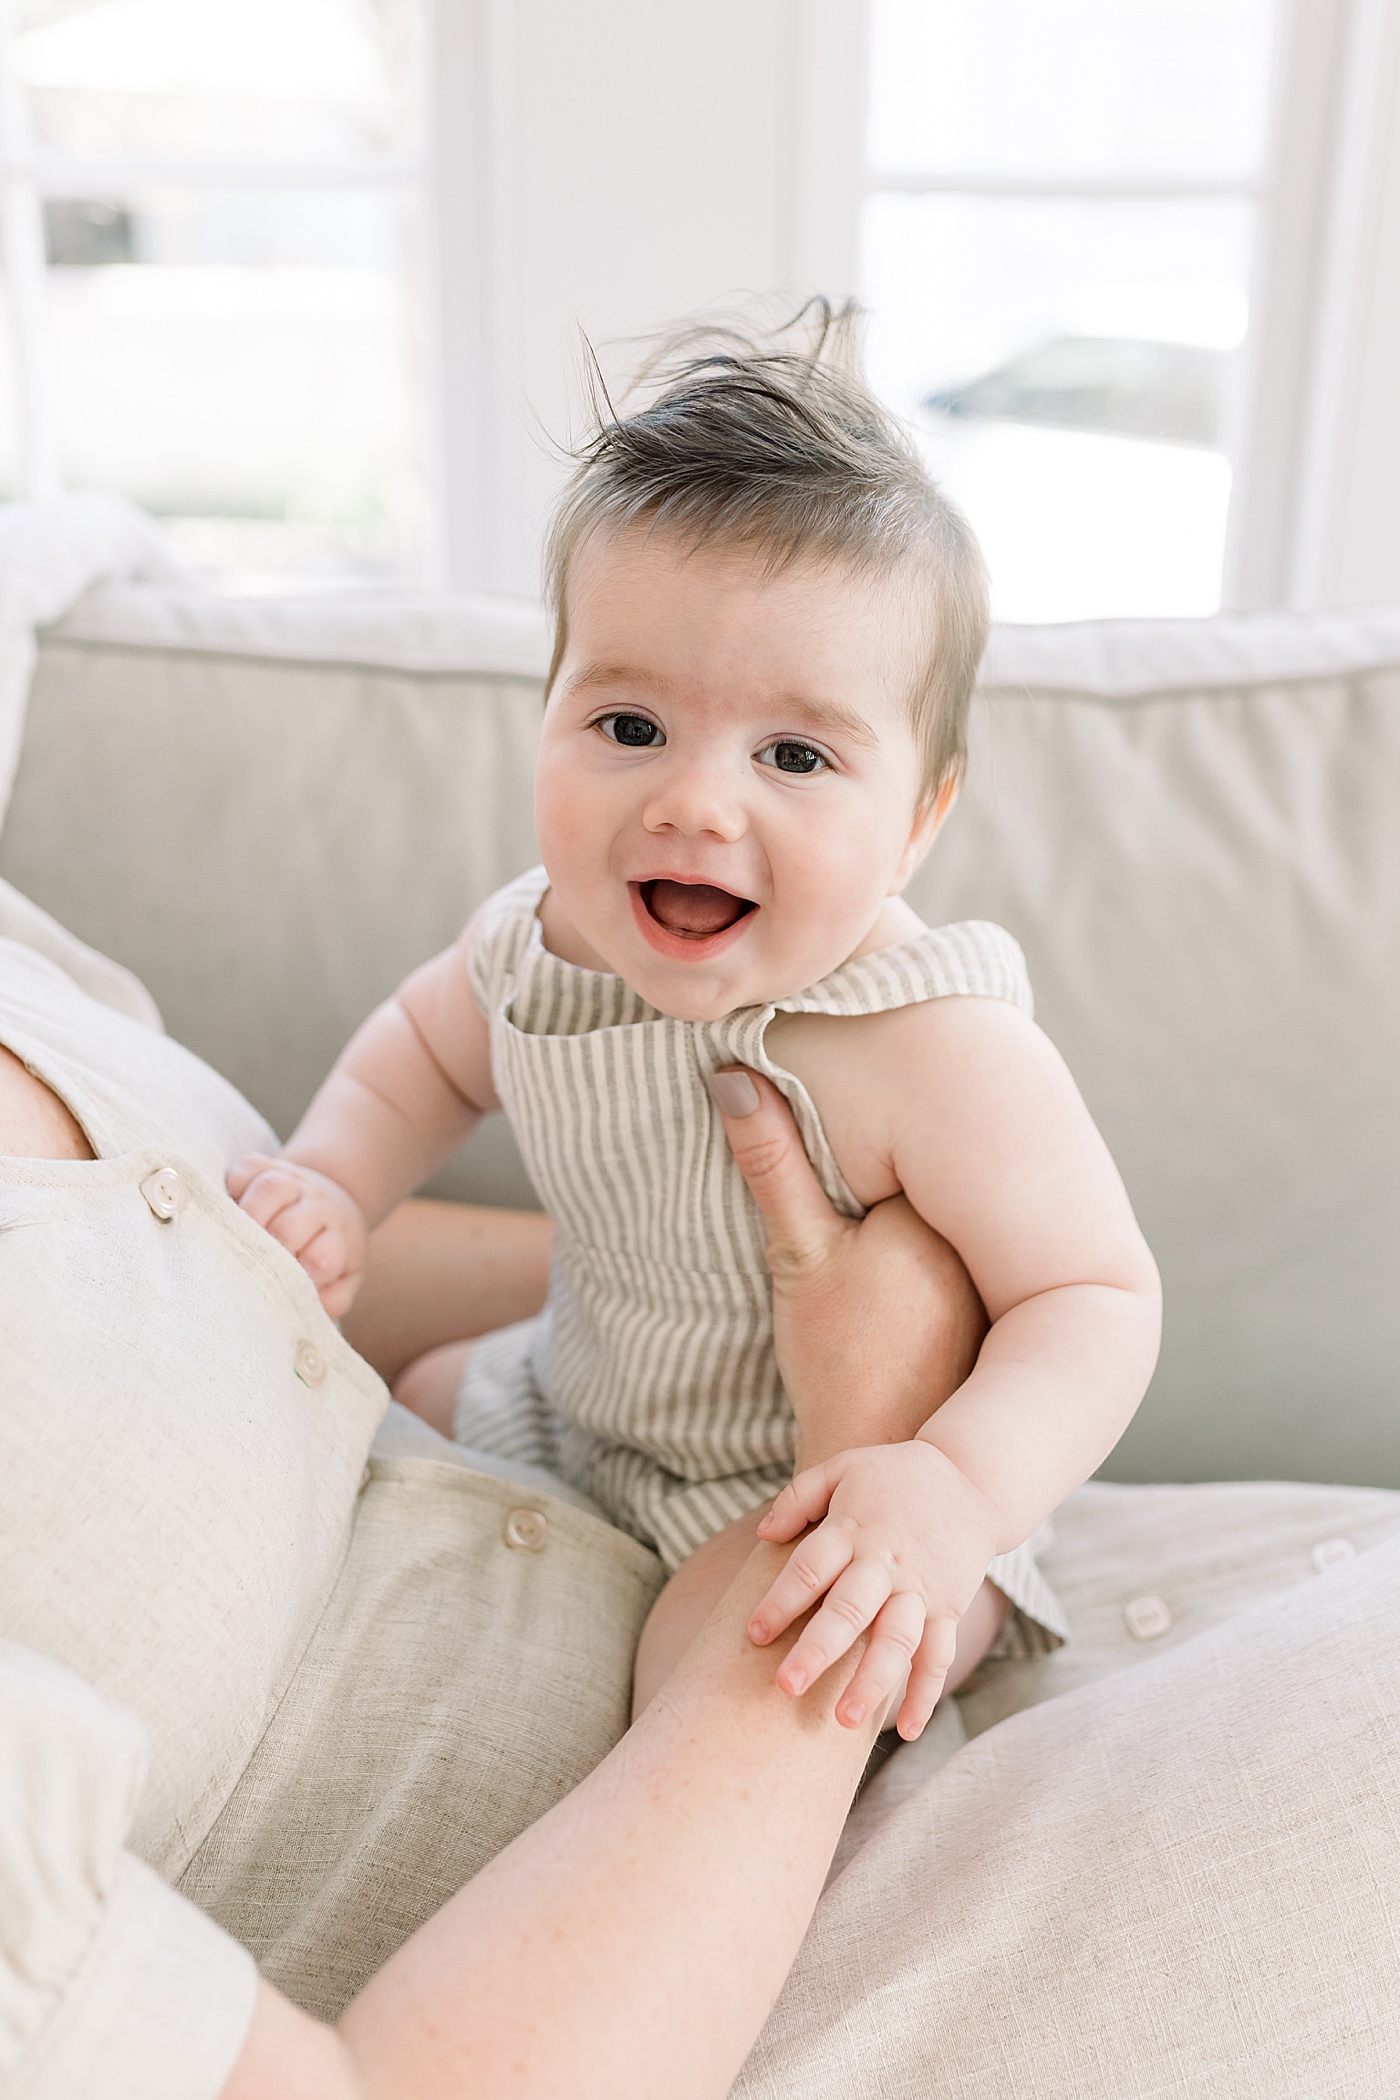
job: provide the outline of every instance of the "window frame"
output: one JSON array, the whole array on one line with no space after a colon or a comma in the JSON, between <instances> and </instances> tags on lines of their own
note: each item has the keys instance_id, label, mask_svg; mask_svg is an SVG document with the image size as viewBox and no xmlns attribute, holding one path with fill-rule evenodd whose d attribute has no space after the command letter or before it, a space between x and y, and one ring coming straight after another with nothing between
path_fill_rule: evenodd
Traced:
<instances>
[{"instance_id":1,"label":"window frame","mask_svg":"<svg viewBox=\"0 0 1400 2100\"><path fill-rule=\"evenodd\" d=\"M10 326L16 430L16 493L22 500L43 501L62 493L60 408L49 376L54 367L48 305L48 258L43 206L48 199L99 197L127 203L152 190L352 189L416 194L425 220L433 222L433 125L429 108L423 114L430 133L419 156L358 155L310 160L247 161L158 154L80 155L33 145L25 94L12 58L19 33L19 0L0 0L0 271ZM442 558L441 491L428 475L425 564L430 576L440 571ZM424 453L434 458L440 409L436 379L438 364L430 346L423 398L428 403ZM425 34L431 36L433 8L424 0ZM430 313L435 305L431 288L419 287Z\"/></svg>"}]
</instances>

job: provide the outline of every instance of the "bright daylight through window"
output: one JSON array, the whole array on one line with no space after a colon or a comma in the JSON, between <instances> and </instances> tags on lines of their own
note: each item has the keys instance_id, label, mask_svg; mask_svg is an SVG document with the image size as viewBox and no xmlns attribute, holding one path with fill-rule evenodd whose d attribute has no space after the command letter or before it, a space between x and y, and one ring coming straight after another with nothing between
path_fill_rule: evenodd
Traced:
<instances>
[{"instance_id":1,"label":"bright daylight through window","mask_svg":"<svg viewBox=\"0 0 1400 2100\"><path fill-rule=\"evenodd\" d=\"M872 371L885 396L918 426L931 465L969 514L989 555L998 617L1030 621L1125 615L1206 615L1220 606L1232 442L1237 425L1251 255L1263 172L1273 0L875 0L867 198L863 234L864 295L873 309Z\"/></svg>"},{"instance_id":2,"label":"bright daylight through window","mask_svg":"<svg viewBox=\"0 0 1400 2100\"><path fill-rule=\"evenodd\" d=\"M8 291L5 390L19 413L0 422L0 483L6 493L62 486L115 488L161 515L186 561L235 581L396 579L420 570L426 546L423 338L421 0L9 0L0 52Z\"/></svg>"}]
</instances>

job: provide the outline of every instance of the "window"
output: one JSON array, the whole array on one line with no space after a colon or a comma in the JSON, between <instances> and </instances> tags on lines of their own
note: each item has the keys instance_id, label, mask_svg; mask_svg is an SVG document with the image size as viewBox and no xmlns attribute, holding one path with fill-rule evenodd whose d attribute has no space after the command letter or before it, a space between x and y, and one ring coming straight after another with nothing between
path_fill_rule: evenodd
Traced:
<instances>
[{"instance_id":1,"label":"window","mask_svg":"<svg viewBox=\"0 0 1400 2100\"><path fill-rule=\"evenodd\" d=\"M9 12L8 48L0 45L7 322L3 351L18 440L0 461L4 492L39 494L59 485L116 488L160 515L187 562L256 588L291 574L330 581L394 580L423 574L432 561L423 375L432 347L423 340L426 192L421 0L30 0Z\"/></svg>"},{"instance_id":2,"label":"window","mask_svg":"<svg viewBox=\"0 0 1400 2100\"><path fill-rule=\"evenodd\" d=\"M918 429L932 468L969 515L989 556L997 616L1013 620L1212 613L1220 604L1233 449L1240 415L1248 288L1264 164L1274 0L874 0L867 186L861 241L863 289L873 313L871 356L876 385Z\"/></svg>"}]
</instances>

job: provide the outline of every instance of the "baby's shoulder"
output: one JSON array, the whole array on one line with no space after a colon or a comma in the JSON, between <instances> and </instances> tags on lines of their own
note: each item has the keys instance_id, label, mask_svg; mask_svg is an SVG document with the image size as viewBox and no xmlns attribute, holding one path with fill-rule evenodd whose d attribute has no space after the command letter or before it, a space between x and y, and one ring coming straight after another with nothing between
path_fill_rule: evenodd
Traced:
<instances>
[{"instance_id":1,"label":"baby's shoulder","mask_svg":"<svg viewBox=\"0 0 1400 2100\"><path fill-rule=\"evenodd\" d=\"M840 1012L829 1006L776 1012L764 1044L772 1063L801 1083L812 1103L849 1187L867 1207L897 1192L901 1184L894 1160L917 1132L934 1139L950 1123L956 1125L982 1089L976 1075L984 1069L1013 1074L1033 1058L1038 1032L1032 1024L1029 986L1019 947L1007 934L997 970L960 968L959 981L921 992L910 987L904 998ZM881 951L881 968L909 971L909 957ZM956 941L941 959L950 970L966 961Z\"/></svg>"},{"instance_id":2,"label":"baby's shoulder","mask_svg":"<svg viewBox=\"0 0 1400 2100\"><path fill-rule=\"evenodd\" d=\"M541 865L527 871L489 896L473 915L461 937L472 991L483 1013L490 1015L501 1003L530 941L540 901L549 884L546 872Z\"/></svg>"}]
</instances>

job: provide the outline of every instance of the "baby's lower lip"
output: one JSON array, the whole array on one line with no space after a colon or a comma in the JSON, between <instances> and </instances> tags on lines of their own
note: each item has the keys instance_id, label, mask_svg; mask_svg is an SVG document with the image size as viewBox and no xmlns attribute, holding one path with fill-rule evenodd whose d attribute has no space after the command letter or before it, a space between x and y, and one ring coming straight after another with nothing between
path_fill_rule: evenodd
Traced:
<instances>
[{"instance_id":1,"label":"baby's lower lip","mask_svg":"<svg viewBox=\"0 0 1400 2100\"><path fill-rule=\"evenodd\" d=\"M686 885L662 878L628 884L635 921L650 947L669 958L691 961L711 958L740 936L759 907L714 885Z\"/></svg>"}]
</instances>

